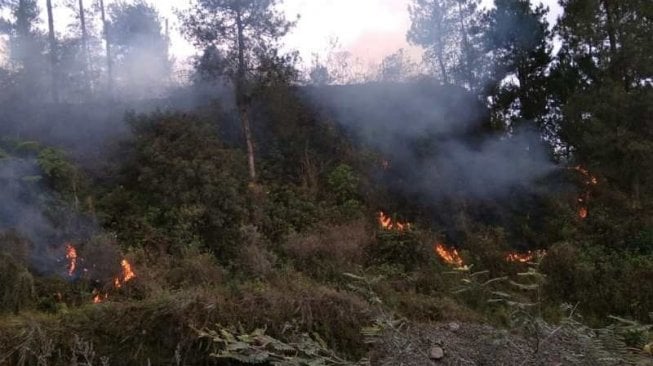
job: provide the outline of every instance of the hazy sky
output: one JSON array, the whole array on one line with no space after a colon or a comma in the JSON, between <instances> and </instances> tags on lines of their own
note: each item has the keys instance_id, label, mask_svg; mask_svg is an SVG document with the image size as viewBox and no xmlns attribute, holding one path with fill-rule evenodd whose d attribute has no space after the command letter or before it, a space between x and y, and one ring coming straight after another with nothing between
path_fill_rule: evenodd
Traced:
<instances>
[{"instance_id":1,"label":"hazy sky","mask_svg":"<svg viewBox=\"0 0 653 366\"><path fill-rule=\"evenodd\" d=\"M296 28L287 37L285 41L289 48L298 50L306 63L310 61L312 53L325 54L329 49L331 42L336 39L341 47L350 51L366 63L379 62L383 56L390 54L401 48L408 48L410 54L419 54L418 50L409 46L404 38L410 24L407 7L411 0L285 0L282 7L290 19L294 19L297 15L301 15ZM178 9L182 11L188 8L191 0L146 0L155 5L164 17L171 19L173 51L179 60L195 54L195 49L178 33L178 22L174 10ZM70 22L70 12L62 6L63 0L54 0L58 20L57 28L60 32L65 30L65 23ZM551 7L550 21L554 21L561 12L556 0L532 0L536 2L542 2ZM45 12L45 0L38 0L41 9ZM482 0L485 6L491 5L494 0ZM46 26L45 15L43 14L42 28ZM86 0L88 7L96 0ZM104 0L108 4L117 0Z\"/></svg>"},{"instance_id":2,"label":"hazy sky","mask_svg":"<svg viewBox=\"0 0 653 366\"><path fill-rule=\"evenodd\" d=\"M410 25L408 6L412 0L285 0L282 5L288 17L294 19L299 13L300 17L296 28L286 37L286 43L290 48L299 50L305 61L309 61L313 53L324 54L333 39L337 39L340 45L365 61L378 62L384 56L392 53L401 48L411 49L406 40L406 33ZM155 2L164 14L171 16L173 7L183 9L188 6L189 0L178 1L172 0L159 0ZM175 49L178 54L189 55L195 51L180 37L174 37ZM561 12L557 0L532 0L537 3L542 2L551 8L550 22L554 21ZM491 5L494 0L482 0L485 6Z\"/></svg>"}]
</instances>

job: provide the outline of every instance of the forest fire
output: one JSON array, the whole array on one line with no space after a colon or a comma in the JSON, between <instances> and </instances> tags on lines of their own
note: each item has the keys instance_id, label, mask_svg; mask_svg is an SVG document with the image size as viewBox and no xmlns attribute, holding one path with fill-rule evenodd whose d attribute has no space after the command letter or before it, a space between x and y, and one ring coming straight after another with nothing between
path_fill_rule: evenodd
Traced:
<instances>
[{"instance_id":1,"label":"forest fire","mask_svg":"<svg viewBox=\"0 0 653 366\"><path fill-rule=\"evenodd\" d=\"M121 273L113 279L113 285L114 289L120 289L128 282L137 277L132 266L127 259L122 259L120 264L121 266ZM74 276L78 269L78 258L77 249L72 244L68 243L66 245L67 273L70 277ZM106 300L109 296L108 292L102 292L96 288L92 291L93 299L93 303L96 304L100 303ZM88 271L85 267L82 272L87 273Z\"/></svg>"},{"instance_id":2,"label":"forest fire","mask_svg":"<svg viewBox=\"0 0 653 366\"><path fill-rule=\"evenodd\" d=\"M386 215L383 211L380 211L378 215L378 220L380 225L383 229L390 230L404 231L410 228L410 223L403 223L394 220L390 217Z\"/></svg>"},{"instance_id":3,"label":"forest fire","mask_svg":"<svg viewBox=\"0 0 653 366\"><path fill-rule=\"evenodd\" d=\"M106 293L103 294L96 290L94 290L93 293L93 303L96 304L102 303L104 301L108 298L108 294Z\"/></svg>"},{"instance_id":4,"label":"forest fire","mask_svg":"<svg viewBox=\"0 0 653 366\"><path fill-rule=\"evenodd\" d=\"M114 288L120 288L126 283L136 277L135 273L133 271L131 264L124 258L121 262L122 271L121 276L114 278Z\"/></svg>"},{"instance_id":5,"label":"forest fire","mask_svg":"<svg viewBox=\"0 0 653 366\"><path fill-rule=\"evenodd\" d=\"M579 165L577 166L570 168L580 173L587 179L585 182L586 185L597 185L598 183L598 178L597 178L591 174L588 170Z\"/></svg>"},{"instance_id":6,"label":"forest fire","mask_svg":"<svg viewBox=\"0 0 653 366\"><path fill-rule=\"evenodd\" d=\"M121 262L121 271L120 275L114 278L113 283L114 289L118 289L122 288L125 284L135 278L136 278L136 275L132 268L131 264L124 258ZM103 293L96 289L93 292L93 303L98 304L108 299L109 296L108 292Z\"/></svg>"},{"instance_id":7,"label":"forest fire","mask_svg":"<svg viewBox=\"0 0 653 366\"><path fill-rule=\"evenodd\" d=\"M598 185L598 178L594 176L585 168L579 165L568 169L574 170L580 173L585 179L584 184L586 187L586 189L581 195L578 199L579 206L578 211L578 217L582 220L586 219L589 215L589 209L587 205L589 201L591 193L590 189L592 185L593 186Z\"/></svg>"},{"instance_id":8,"label":"forest fire","mask_svg":"<svg viewBox=\"0 0 653 366\"><path fill-rule=\"evenodd\" d=\"M68 243L66 245L66 259L68 260L68 264L67 268L68 272L68 275L72 277L74 274L76 270L77 266L77 260L78 258L76 249L72 244Z\"/></svg>"},{"instance_id":9,"label":"forest fire","mask_svg":"<svg viewBox=\"0 0 653 366\"><path fill-rule=\"evenodd\" d=\"M456 249L452 248L447 248L444 244L440 243L435 243L434 250L439 257L447 264L451 265L458 269L468 269L468 265L465 265L463 260Z\"/></svg>"},{"instance_id":10,"label":"forest fire","mask_svg":"<svg viewBox=\"0 0 653 366\"><path fill-rule=\"evenodd\" d=\"M541 250L539 251L530 251L523 253L518 253L516 252L508 254L505 259L509 262L520 263L525 263L532 262L533 260L543 256L546 254L546 251Z\"/></svg>"}]
</instances>

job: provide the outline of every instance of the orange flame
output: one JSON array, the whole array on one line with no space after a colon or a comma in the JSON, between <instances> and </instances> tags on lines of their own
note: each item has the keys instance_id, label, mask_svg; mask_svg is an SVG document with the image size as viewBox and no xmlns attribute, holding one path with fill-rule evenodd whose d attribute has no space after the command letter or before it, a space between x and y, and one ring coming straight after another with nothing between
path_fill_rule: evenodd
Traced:
<instances>
[{"instance_id":1,"label":"orange flame","mask_svg":"<svg viewBox=\"0 0 653 366\"><path fill-rule=\"evenodd\" d=\"M387 216L384 212L380 211L378 215L378 220L380 225L383 229L390 230L404 231L410 228L410 223L402 223L398 221L394 221L391 217Z\"/></svg>"},{"instance_id":2,"label":"orange flame","mask_svg":"<svg viewBox=\"0 0 653 366\"><path fill-rule=\"evenodd\" d=\"M102 303L104 301L108 298L108 293L103 293L105 294L100 293L98 290L94 290L93 293L94 297L93 298L93 303L96 304Z\"/></svg>"},{"instance_id":3,"label":"orange flame","mask_svg":"<svg viewBox=\"0 0 653 366\"><path fill-rule=\"evenodd\" d=\"M579 165L578 166L572 167L573 170L577 171L587 178L585 182L586 185L597 185L598 183L598 178L597 178L591 174L588 170Z\"/></svg>"},{"instance_id":4,"label":"orange flame","mask_svg":"<svg viewBox=\"0 0 653 366\"><path fill-rule=\"evenodd\" d=\"M121 260L122 274L118 277L114 278L114 288L120 288L126 283L136 277L131 265L126 259Z\"/></svg>"},{"instance_id":5,"label":"orange flame","mask_svg":"<svg viewBox=\"0 0 653 366\"><path fill-rule=\"evenodd\" d=\"M434 250L439 257L446 263L455 267L459 269L464 269L468 268L464 263L464 262L457 250L454 248L448 249L444 244L440 243L435 243Z\"/></svg>"},{"instance_id":6,"label":"orange flame","mask_svg":"<svg viewBox=\"0 0 653 366\"><path fill-rule=\"evenodd\" d=\"M599 184L598 178L594 176L585 168L580 165L574 167L568 168L578 172L586 178L584 183L587 188L585 192L578 198L579 207L578 212L578 217L582 220L586 219L589 215L589 209L586 203L589 201L591 192L590 191L590 187Z\"/></svg>"},{"instance_id":7,"label":"orange flame","mask_svg":"<svg viewBox=\"0 0 653 366\"><path fill-rule=\"evenodd\" d=\"M69 276L73 276L75 271L76 271L77 265L77 258L78 258L76 249L72 244L68 243L66 245L66 259L68 259L68 274Z\"/></svg>"},{"instance_id":8,"label":"orange flame","mask_svg":"<svg viewBox=\"0 0 653 366\"><path fill-rule=\"evenodd\" d=\"M529 251L525 253L510 253L505 257L506 261L511 262L527 263L532 261L537 258L545 255L547 253L544 251Z\"/></svg>"},{"instance_id":9,"label":"orange flame","mask_svg":"<svg viewBox=\"0 0 653 366\"><path fill-rule=\"evenodd\" d=\"M130 281L136 277L136 275L132 268L131 264L124 258L121 262L121 266L122 270L120 275L114 278L113 283L115 289L119 289L123 287L126 283ZM107 292L103 293L96 289L93 292L93 303L98 304L108 299L109 293Z\"/></svg>"}]
</instances>

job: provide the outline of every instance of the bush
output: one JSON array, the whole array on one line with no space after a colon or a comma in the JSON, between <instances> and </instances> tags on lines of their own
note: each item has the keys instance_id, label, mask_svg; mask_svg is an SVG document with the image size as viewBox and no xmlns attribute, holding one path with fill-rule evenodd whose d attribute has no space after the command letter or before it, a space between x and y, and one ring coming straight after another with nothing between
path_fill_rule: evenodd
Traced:
<instances>
[{"instance_id":1,"label":"bush","mask_svg":"<svg viewBox=\"0 0 653 366\"><path fill-rule=\"evenodd\" d=\"M235 263L235 269L241 271L247 275L258 278L263 278L269 275L273 272L277 257L265 247L267 247L264 239L255 226L246 226L241 229L243 240L243 244L240 249L240 252Z\"/></svg>"},{"instance_id":2,"label":"bush","mask_svg":"<svg viewBox=\"0 0 653 366\"><path fill-rule=\"evenodd\" d=\"M292 232L300 232L308 229L316 223L322 215L319 205L313 200L305 195L299 190L291 186L281 186L273 185L268 192L265 203L263 213L257 223L261 226L263 234L273 242L279 242L288 234Z\"/></svg>"},{"instance_id":3,"label":"bush","mask_svg":"<svg viewBox=\"0 0 653 366\"><path fill-rule=\"evenodd\" d=\"M361 215L362 204L359 199L359 186L360 180L352 168L352 167L346 164L340 164L327 176L327 185L335 202L336 213L335 211L336 218L342 221L350 220Z\"/></svg>"},{"instance_id":4,"label":"bush","mask_svg":"<svg viewBox=\"0 0 653 366\"><path fill-rule=\"evenodd\" d=\"M605 324L608 315L629 316L644 322L650 321L649 314L653 306L653 256L613 250L594 246L579 246L568 243L558 243L551 248L542 263L542 271L549 277L545 288L546 294L552 301L563 302L574 304L578 303L586 318L596 324Z\"/></svg>"},{"instance_id":5,"label":"bush","mask_svg":"<svg viewBox=\"0 0 653 366\"><path fill-rule=\"evenodd\" d=\"M155 114L148 116L132 117L130 121L135 137L127 143L125 161L119 168L120 177L113 190L107 196L102 205L108 214L107 224L118 232L122 241L140 245L146 244L144 233L150 233L149 237L164 241L168 251L177 252L184 247L199 244L213 251L220 260L229 261L237 256L240 239L239 229L247 213L246 186L246 167L244 157L240 152L225 148L218 138L215 130L207 123L193 116L182 114Z\"/></svg>"},{"instance_id":6,"label":"bush","mask_svg":"<svg viewBox=\"0 0 653 366\"><path fill-rule=\"evenodd\" d=\"M370 236L363 221L357 221L337 226L322 227L303 234L294 234L289 237L284 245L284 251L293 261L297 269L320 279L332 279L340 277L343 272L351 272L365 264L366 260L366 250L370 243Z\"/></svg>"},{"instance_id":7,"label":"bush","mask_svg":"<svg viewBox=\"0 0 653 366\"><path fill-rule=\"evenodd\" d=\"M370 265L381 265L388 264L401 266L404 272L408 272L412 271L422 266L427 265L434 259L433 249L433 243L432 239L415 229L409 229L404 231L394 230L381 230L377 233L376 240L373 244L368 247L368 256Z\"/></svg>"},{"instance_id":8,"label":"bush","mask_svg":"<svg viewBox=\"0 0 653 366\"><path fill-rule=\"evenodd\" d=\"M476 270L489 270L491 276L497 276L505 274L512 267L506 261L506 254L511 250L508 246L504 231L500 228L492 228L484 227L466 234L464 249L463 255L474 265Z\"/></svg>"},{"instance_id":9,"label":"bush","mask_svg":"<svg viewBox=\"0 0 653 366\"><path fill-rule=\"evenodd\" d=\"M13 257L7 254L0 252L0 283L3 286L0 286L0 313L12 312L17 313L31 305L35 298L34 281L31 275L24 266L20 265Z\"/></svg>"}]
</instances>

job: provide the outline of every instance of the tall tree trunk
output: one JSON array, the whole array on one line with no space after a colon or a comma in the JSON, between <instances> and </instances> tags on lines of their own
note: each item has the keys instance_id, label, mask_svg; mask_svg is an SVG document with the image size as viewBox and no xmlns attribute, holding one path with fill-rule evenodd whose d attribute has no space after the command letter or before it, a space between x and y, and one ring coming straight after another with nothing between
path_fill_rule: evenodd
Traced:
<instances>
[{"instance_id":1,"label":"tall tree trunk","mask_svg":"<svg viewBox=\"0 0 653 366\"><path fill-rule=\"evenodd\" d=\"M56 40L54 28L54 19L53 15L52 2L51 0L47 0L46 4L48 20L49 40L50 56L51 88L52 98L54 103L58 103L59 101L58 79L57 58L57 53Z\"/></svg>"},{"instance_id":2,"label":"tall tree trunk","mask_svg":"<svg viewBox=\"0 0 653 366\"><path fill-rule=\"evenodd\" d=\"M80 23L82 34L82 45L83 59L84 83L86 88L89 93L91 89L90 76L90 61L88 45L88 38L83 0L79 0L79 9Z\"/></svg>"},{"instance_id":3,"label":"tall tree trunk","mask_svg":"<svg viewBox=\"0 0 653 366\"><path fill-rule=\"evenodd\" d=\"M616 32L614 22L614 15L613 10L608 0L602 0L602 4L604 8L606 15L606 20L607 30L609 41L610 50L613 63L617 52L617 47Z\"/></svg>"},{"instance_id":4,"label":"tall tree trunk","mask_svg":"<svg viewBox=\"0 0 653 366\"><path fill-rule=\"evenodd\" d=\"M107 87L108 93L111 97L113 94L113 63L111 49L111 42L109 32L108 25L105 12L104 0L100 0L101 18L103 25L103 31L105 39L105 45L107 68Z\"/></svg>"},{"instance_id":5,"label":"tall tree trunk","mask_svg":"<svg viewBox=\"0 0 653 366\"><path fill-rule=\"evenodd\" d=\"M444 59L445 46L443 39L443 28L442 23L445 21L442 7L438 10L440 13L440 18L436 24L437 31L438 35L437 36L436 55L441 72L441 76L442 80L445 84L448 84L448 77Z\"/></svg>"},{"instance_id":6,"label":"tall tree trunk","mask_svg":"<svg viewBox=\"0 0 653 366\"><path fill-rule=\"evenodd\" d=\"M634 175L632 179L631 185L632 187L632 208L635 209L639 209L642 207L641 202L641 182L640 184L641 178L640 173L638 170Z\"/></svg>"},{"instance_id":7,"label":"tall tree trunk","mask_svg":"<svg viewBox=\"0 0 653 366\"><path fill-rule=\"evenodd\" d=\"M467 30L465 25L463 4L464 0L458 0L460 30L462 39L463 46L462 51L462 57L464 66L464 73L470 88L471 89L473 85L473 78L471 70L471 49L469 41L468 36Z\"/></svg>"},{"instance_id":8,"label":"tall tree trunk","mask_svg":"<svg viewBox=\"0 0 653 366\"><path fill-rule=\"evenodd\" d=\"M240 11L238 11L236 20L238 36L238 65L236 85L237 103L244 135L246 142L250 179L252 183L256 183L257 177L255 163L255 148L251 128L249 117L249 111L250 103L245 86L246 84L246 70L245 51L244 28Z\"/></svg>"}]
</instances>

